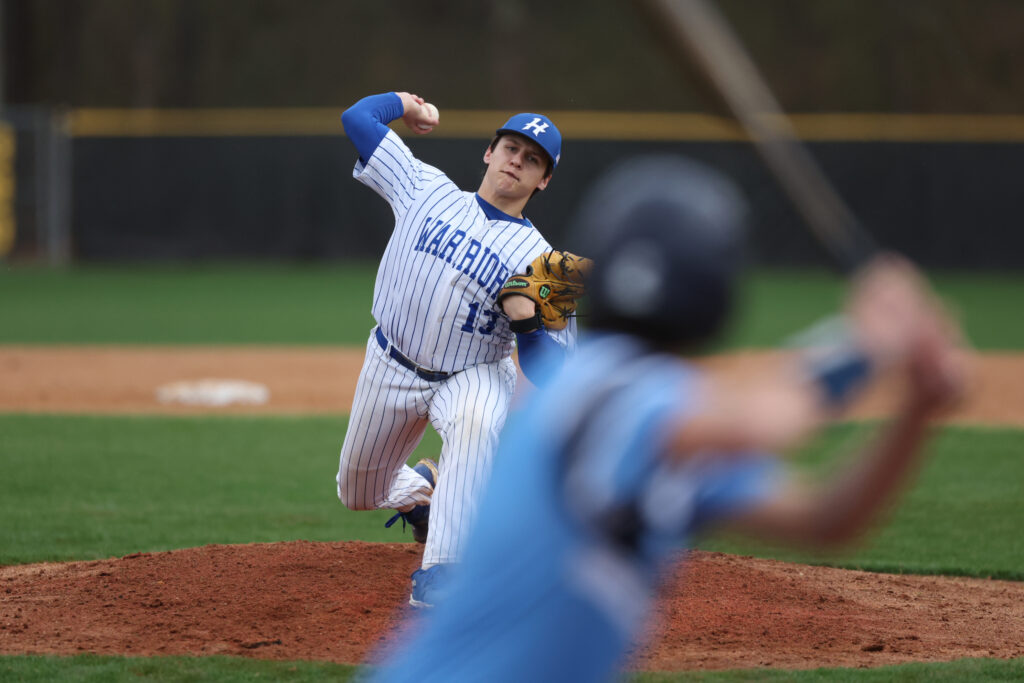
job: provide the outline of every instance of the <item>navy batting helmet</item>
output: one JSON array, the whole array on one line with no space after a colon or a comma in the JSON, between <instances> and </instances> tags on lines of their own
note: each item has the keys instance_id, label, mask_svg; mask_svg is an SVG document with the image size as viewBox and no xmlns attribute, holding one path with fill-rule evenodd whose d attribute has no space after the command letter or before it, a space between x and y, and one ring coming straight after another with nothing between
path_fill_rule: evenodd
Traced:
<instances>
[{"instance_id":1,"label":"navy batting helmet","mask_svg":"<svg viewBox=\"0 0 1024 683\"><path fill-rule=\"evenodd\" d=\"M732 308L736 277L741 268L747 205L733 181L705 165L678 156L658 155L633 158L609 170L588 192L573 226L582 252L596 261L588 286L591 327L630 333L660 345L691 348L709 340L721 329Z\"/></svg>"}]
</instances>

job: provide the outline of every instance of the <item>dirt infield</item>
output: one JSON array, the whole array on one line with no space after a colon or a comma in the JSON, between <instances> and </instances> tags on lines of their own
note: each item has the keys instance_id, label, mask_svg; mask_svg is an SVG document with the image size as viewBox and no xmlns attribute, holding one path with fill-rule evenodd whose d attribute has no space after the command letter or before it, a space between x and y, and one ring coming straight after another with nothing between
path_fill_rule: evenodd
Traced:
<instances>
[{"instance_id":1,"label":"dirt infield","mask_svg":"<svg viewBox=\"0 0 1024 683\"><path fill-rule=\"evenodd\" d=\"M125 413L181 414L282 413L303 414L348 412L364 352L360 349L333 348L197 347L34 347L0 346L0 412ZM1024 426L1024 354L996 353L979 355L975 362L977 381L970 400L948 419L956 422ZM262 405L230 405L214 408L161 403L157 400L157 389L171 383L205 378L234 379L260 383L269 390L269 401ZM750 352L709 359L707 364L742 371L760 366L778 355L772 352ZM884 383L856 406L853 417L879 416L891 403L890 392Z\"/></svg>"},{"instance_id":2,"label":"dirt infield","mask_svg":"<svg viewBox=\"0 0 1024 683\"><path fill-rule=\"evenodd\" d=\"M95 653L140 655L223 654L272 659L304 659L356 663L372 658L407 612L408 575L418 563L420 547L413 544L322 543L294 542L235 546L211 546L98 561L0 567L0 653ZM1024 583L874 574L707 553L694 553L685 579L677 567L658 604L649 644L636 652L631 666L644 670L717 669L763 667L877 666L910 661L945 661L965 657L1024 657ZM362 358L362 350L263 348L66 348L0 347L0 412L203 414L347 412ZM1024 355L990 354L977 359L978 381L972 400L949 419L959 422L1024 426ZM206 378L239 379L266 385L270 398L264 405L204 407L159 403L156 389L173 382ZM858 405L854 416L875 417L893 400L885 385ZM708 361L742 371L763 362L770 354L751 353Z\"/></svg>"},{"instance_id":3,"label":"dirt infield","mask_svg":"<svg viewBox=\"0 0 1024 683\"><path fill-rule=\"evenodd\" d=\"M359 663L376 657L411 609L406 605L408 575L418 563L418 548L411 544L327 543L294 542L286 543L204 547L99 561L0 567L0 653L85 653L148 655L232 655L271 659L299 659ZM651 642L635 653L631 668L651 670L754 668L866 667L914 661L944 661L967 657L1024 657L1024 584L996 581L886 575L811 567L711 553L694 553L685 577L679 569L670 577L651 627Z\"/></svg>"}]
</instances>

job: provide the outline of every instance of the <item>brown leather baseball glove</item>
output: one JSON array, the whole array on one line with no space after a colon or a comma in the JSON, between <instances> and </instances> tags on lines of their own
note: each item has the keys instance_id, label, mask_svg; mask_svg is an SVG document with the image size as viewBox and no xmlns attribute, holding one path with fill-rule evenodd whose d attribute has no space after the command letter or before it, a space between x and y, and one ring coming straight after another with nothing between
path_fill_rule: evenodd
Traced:
<instances>
[{"instance_id":1,"label":"brown leather baseball glove","mask_svg":"<svg viewBox=\"0 0 1024 683\"><path fill-rule=\"evenodd\" d=\"M528 266L524 274L516 274L509 278L500 291L498 298L499 305L504 298L510 295L522 295L536 303L537 317L527 322L535 322L534 329L542 323L545 328L553 330L563 330L576 311L577 300L585 294L586 279L592 269L593 261L566 251L552 251L540 255Z\"/></svg>"}]
</instances>

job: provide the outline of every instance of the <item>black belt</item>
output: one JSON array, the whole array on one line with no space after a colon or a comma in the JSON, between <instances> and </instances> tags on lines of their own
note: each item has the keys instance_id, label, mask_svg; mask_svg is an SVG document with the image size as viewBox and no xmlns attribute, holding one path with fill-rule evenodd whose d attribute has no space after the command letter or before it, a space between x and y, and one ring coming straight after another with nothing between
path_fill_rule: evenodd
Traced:
<instances>
[{"instance_id":1,"label":"black belt","mask_svg":"<svg viewBox=\"0 0 1024 683\"><path fill-rule=\"evenodd\" d=\"M375 334L376 339L381 348L392 358L400 364L413 372L422 379L429 381L443 381L450 377L455 373L429 370L419 365L404 355L392 344L388 340L380 328L381 327L377 327Z\"/></svg>"}]
</instances>

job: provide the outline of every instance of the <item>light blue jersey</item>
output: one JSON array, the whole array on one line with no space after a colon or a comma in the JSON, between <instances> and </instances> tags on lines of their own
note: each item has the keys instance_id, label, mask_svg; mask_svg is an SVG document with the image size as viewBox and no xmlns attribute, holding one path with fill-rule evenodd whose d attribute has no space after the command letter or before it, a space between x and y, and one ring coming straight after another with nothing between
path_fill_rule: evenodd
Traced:
<instances>
[{"instance_id":1,"label":"light blue jersey","mask_svg":"<svg viewBox=\"0 0 1024 683\"><path fill-rule=\"evenodd\" d=\"M614 677L646 623L660 570L667 559L704 527L750 507L777 490L779 470L776 458L762 454L697 454L679 465L665 461L666 438L692 408L699 373L674 357L651 352L629 337L608 335L590 340L512 417L503 433L492 478L462 564L457 567L451 596L411 630L419 632L405 650L375 674L380 681L598 681Z\"/></svg>"}]
</instances>

